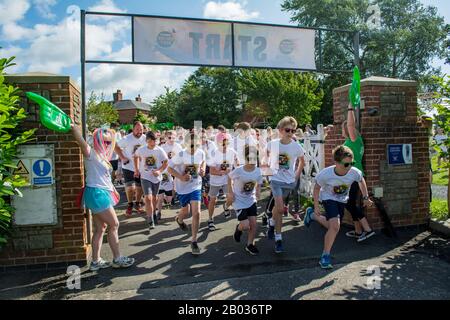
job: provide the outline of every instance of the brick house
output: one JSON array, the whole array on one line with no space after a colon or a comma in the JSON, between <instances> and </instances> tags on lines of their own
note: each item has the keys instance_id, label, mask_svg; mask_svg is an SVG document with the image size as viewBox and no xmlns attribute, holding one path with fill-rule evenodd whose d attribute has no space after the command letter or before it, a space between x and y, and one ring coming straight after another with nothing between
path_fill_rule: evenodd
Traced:
<instances>
[{"instance_id":1,"label":"brick house","mask_svg":"<svg viewBox=\"0 0 450 320\"><path fill-rule=\"evenodd\" d=\"M150 104L142 102L142 99L139 94L134 100L123 100L123 94L119 88L116 93L113 93L113 101L109 101L113 104L113 108L117 110L119 114L119 124L128 124L133 123L133 121L138 112L139 111L147 115L150 115L151 106Z\"/></svg>"}]
</instances>

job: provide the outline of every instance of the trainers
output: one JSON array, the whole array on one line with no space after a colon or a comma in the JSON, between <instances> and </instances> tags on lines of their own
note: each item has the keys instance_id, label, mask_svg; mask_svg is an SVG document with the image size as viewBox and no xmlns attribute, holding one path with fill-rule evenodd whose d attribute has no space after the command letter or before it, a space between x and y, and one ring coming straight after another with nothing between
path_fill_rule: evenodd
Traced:
<instances>
[{"instance_id":1,"label":"trainers","mask_svg":"<svg viewBox=\"0 0 450 320\"><path fill-rule=\"evenodd\" d=\"M187 226L184 222L180 223L178 220L178 218L176 215L175 220L181 229L181 230L186 232L188 231L188 227Z\"/></svg>"},{"instance_id":2,"label":"trainers","mask_svg":"<svg viewBox=\"0 0 450 320\"><path fill-rule=\"evenodd\" d=\"M151 217L147 217L148 228L150 229L154 229L155 227L155 223L154 218L152 219Z\"/></svg>"},{"instance_id":3,"label":"trainers","mask_svg":"<svg viewBox=\"0 0 450 320\"><path fill-rule=\"evenodd\" d=\"M138 214L142 214L146 212L145 211L142 207L140 203L136 203L135 206L136 212L137 210Z\"/></svg>"},{"instance_id":4,"label":"trainers","mask_svg":"<svg viewBox=\"0 0 450 320\"><path fill-rule=\"evenodd\" d=\"M200 248L198 246L197 242L192 242L191 245L191 251L193 255L199 255L200 253Z\"/></svg>"},{"instance_id":5,"label":"trainers","mask_svg":"<svg viewBox=\"0 0 450 320\"><path fill-rule=\"evenodd\" d=\"M301 221L300 216L298 213L292 213L294 214L290 214L292 215L292 219L297 222L300 222Z\"/></svg>"},{"instance_id":6,"label":"trainers","mask_svg":"<svg viewBox=\"0 0 450 320\"><path fill-rule=\"evenodd\" d=\"M304 219L304 223L306 227L309 227L312 220L313 220L312 217L314 214L314 209L312 207L308 207L306 210L306 211Z\"/></svg>"},{"instance_id":7,"label":"trainers","mask_svg":"<svg viewBox=\"0 0 450 320\"><path fill-rule=\"evenodd\" d=\"M267 226L268 224L268 218L266 214L264 212L264 214L262 218L262 226Z\"/></svg>"},{"instance_id":8,"label":"trainers","mask_svg":"<svg viewBox=\"0 0 450 320\"><path fill-rule=\"evenodd\" d=\"M269 224L269 227L267 231L267 236L269 240L271 240L275 239L275 226L270 226Z\"/></svg>"},{"instance_id":9,"label":"trainers","mask_svg":"<svg viewBox=\"0 0 450 320\"><path fill-rule=\"evenodd\" d=\"M233 237L236 242L240 242L240 239L242 235L242 231L241 231L238 229L239 225L240 224L238 224L235 229L235 231Z\"/></svg>"},{"instance_id":10,"label":"trainers","mask_svg":"<svg viewBox=\"0 0 450 320\"><path fill-rule=\"evenodd\" d=\"M246 246L245 250L252 255L256 255L260 252L259 251L256 247L255 245L251 244L250 244Z\"/></svg>"},{"instance_id":11,"label":"trainers","mask_svg":"<svg viewBox=\"0 0 450 320\"><path fill-rule=\"evenodd\" d=\"M323 254L319 262L319 263L322 269L332 269L333 267L331 263L331 258L329 254L325 254L324 256Z\"/></svg>"},{"instance_id":12,"label":"trainers","mask_svg":"<svg viewBox=\"0 0 450 320\"><path fill-rule=\"evenodd\" d=\"M133 205L131 204L130 206L129 204L126 210L125 214L127 217L131 217L132 215Z\"/></svg>"},{"instance_id":13,"label":"trainers","mask_svg":"<svg viewBox=\"0 0 450 320\"><path fill-rule=\"evenodd\" d=\"M97 271L97 270L106 268L111 267L112 264L110 262L106 261L101 258L99 258L99 260L97 262L93 261L91 262L90 267L90 271Z\"/></svg>"},{"instance_id":14,"label":"trainers","mask_svg":"<svg viewBox=\"0 0 450 320\"><path fill-rule=\"evenodd\" d=\"M113 260L113 265L112 263L113 268L126 268L130 267L134 264L135 260L134 258L130 258L125 256L122 256L116 260Z\"/></svg>"},{"instance_id":15,"label":"trainers","mask_svg":"<svg viewBox=\"0 0 450 320\"><path fill-rule=\"evenodd\" d=\"M223 206L224 212L224 216L228 218L231 214L230 211L230 209L226 207L226 203L224 203Z\"/></svg>"},{"instance_id":16,"label":"trainers","mask_svg":"<svg viewBox=\"0 0 450 320\"><path fill-rule=\"evenodd\" d=\"M375 233L373 230L369 232L363 231L363 233L358 237L357 242L361 242L369 238L374 235L375 235Z\"/></svg>"},{"instance_id":17,"label":"trainers","mask_svg":"<svg viewBox=\"0 0 450 320\"><path fill-rule=\"evenodd\" d=\"M275 246L275 253L282 253L283 251L283 249L282 240L277 240Z\"/></svg>"},{"instance_id":18,"label":"trainers","mask_svg":"<svg viewBox=\"0 0 450 320\"><path fill-rule=\"evenodd\" d=\"M215 225L214 224L213 220L208 220L208 227L209 231L215 231L216 229Z\"/></svg>"},{"instance_id":19,"label":"trainers","mask_svg":"<svg viewBox=\"0 0 450 320\"><path fill-rule=\"evenodd\" d=\"M352 238L358 238L363 234L359 234L355 232L357 231L353 230L351 231L346 232L346 236Z\"/></svg>"},{"instance_id":20,"label":"trainers","mask_svg":"<svg viewBox=\"0 0 450 320\"><path fill-rule=\"evenodd\" d=\"M205 206L208 207L209 205L209 201L208 196L203 196L203 201Z\"/></svg>"}]
</instances>

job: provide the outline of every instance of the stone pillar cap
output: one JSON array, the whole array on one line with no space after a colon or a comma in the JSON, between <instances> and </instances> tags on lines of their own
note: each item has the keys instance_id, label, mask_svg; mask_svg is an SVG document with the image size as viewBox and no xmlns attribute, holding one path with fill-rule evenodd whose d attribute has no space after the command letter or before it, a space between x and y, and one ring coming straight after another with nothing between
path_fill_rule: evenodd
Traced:
<instances>
[{"instance_id":1,"label":"stone pillar cap","mask_svg":"<svg viewBox=\"0 0 450 320\"><path fill-rule=\"evenodd\" d=\"M394 86L392 87L405 86L409 87L412 86L417 86L417 82L412 80L404 80L400 79L383 77L376 76L372 76L361 80L361 87L370 85L373 86ZM351 83L346 85L333 89L333 94L338 93L345 91L348 91L351 85Z\"/></svg>"}]
</instances>

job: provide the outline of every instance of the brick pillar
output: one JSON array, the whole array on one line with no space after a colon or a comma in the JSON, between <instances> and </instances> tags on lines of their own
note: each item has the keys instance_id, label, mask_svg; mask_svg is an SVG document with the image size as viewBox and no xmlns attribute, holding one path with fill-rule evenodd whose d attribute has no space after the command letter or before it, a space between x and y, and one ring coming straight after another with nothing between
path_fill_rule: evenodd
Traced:
<instances>
[{"instance_id":1,"label":"brick pillar","mask_svg":"<svg viewBox=\"0 0 450 320\"><path fill-rule=\"evenodd\" d=\"M361 111L361 132L365 145L365 151L363 161L369 192L374 192L374 188L379 187L383 188L383 200L394 227L427 224L430 218L429 213L430 184L429 180L430 168L428 131L418 119L417 110L417 82L378 77L371 77L361 81L361 99L365 108ZM333 106L334 128L327 138L325 150L327 167L333 163L331 151L335 146L344 142L341 132L342 124L347 114L349 84L333 90ZM387 144L412 144L412 165L389 166L387 160ZM373 228L378 229L383 228L383 223L377 209L373 207L366 210L367 217ZM351 219L346 215L344 222L351 223Z\"/></svg>"},{"instance_id":2,"label":"brick pillar","mask_svg":"<svg viewBox=\"0 0 450 320\"><path fill-rule=\"evenodd\" d=\"M38 128L35 137L38 139L30 144L53 144L55 152L55 174L57 201L58 224L54 226L24 227L14 227L13 237L6 246L0 252L0 269L14 266L18 269L23 269L32 264L31 268L43 268L63 266L70 264L84 265L90 257L91 249L88 239L87 219L84 210L77 207L76 200L84 181L84 171L81 151L71 134L59 134L42 126L39 120L39 106L25 98L25 91L31 91L46 97L65 112L79 125L81 121L81 97L79 87L67 76L60 76L44 74L34 74L30 74L6 76L6 81L18 87L23 91L21 103L29 115L24 124L24 128Z\"/></svg>"}]
</instances>

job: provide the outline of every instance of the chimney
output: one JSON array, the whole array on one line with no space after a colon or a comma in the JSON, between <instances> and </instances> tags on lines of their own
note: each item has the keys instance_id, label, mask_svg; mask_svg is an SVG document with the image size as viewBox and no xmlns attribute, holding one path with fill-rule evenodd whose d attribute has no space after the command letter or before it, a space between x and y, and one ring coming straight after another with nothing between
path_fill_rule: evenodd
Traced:
<instances>
[{"instance_id":1,"label":"chimney","mask_svg":"<svg viewBox=\"0 0 450 320\"><path fill-rule=\"evenodd\" d=\"M117 102L122 100L122 93L120 89L118 89L116 93L113 93L113 98L114 102Z\"/></svg>"},{"instance_id":2,"label":"chimney","mask_svg":"<svg viewBox=\"0 0 450 320\"><path fill-rule=\"evenodd\" d=\"M142 100L140 94L135 98L136 101L141 102L142 102Z\"/></svg>"}]
</instances>

